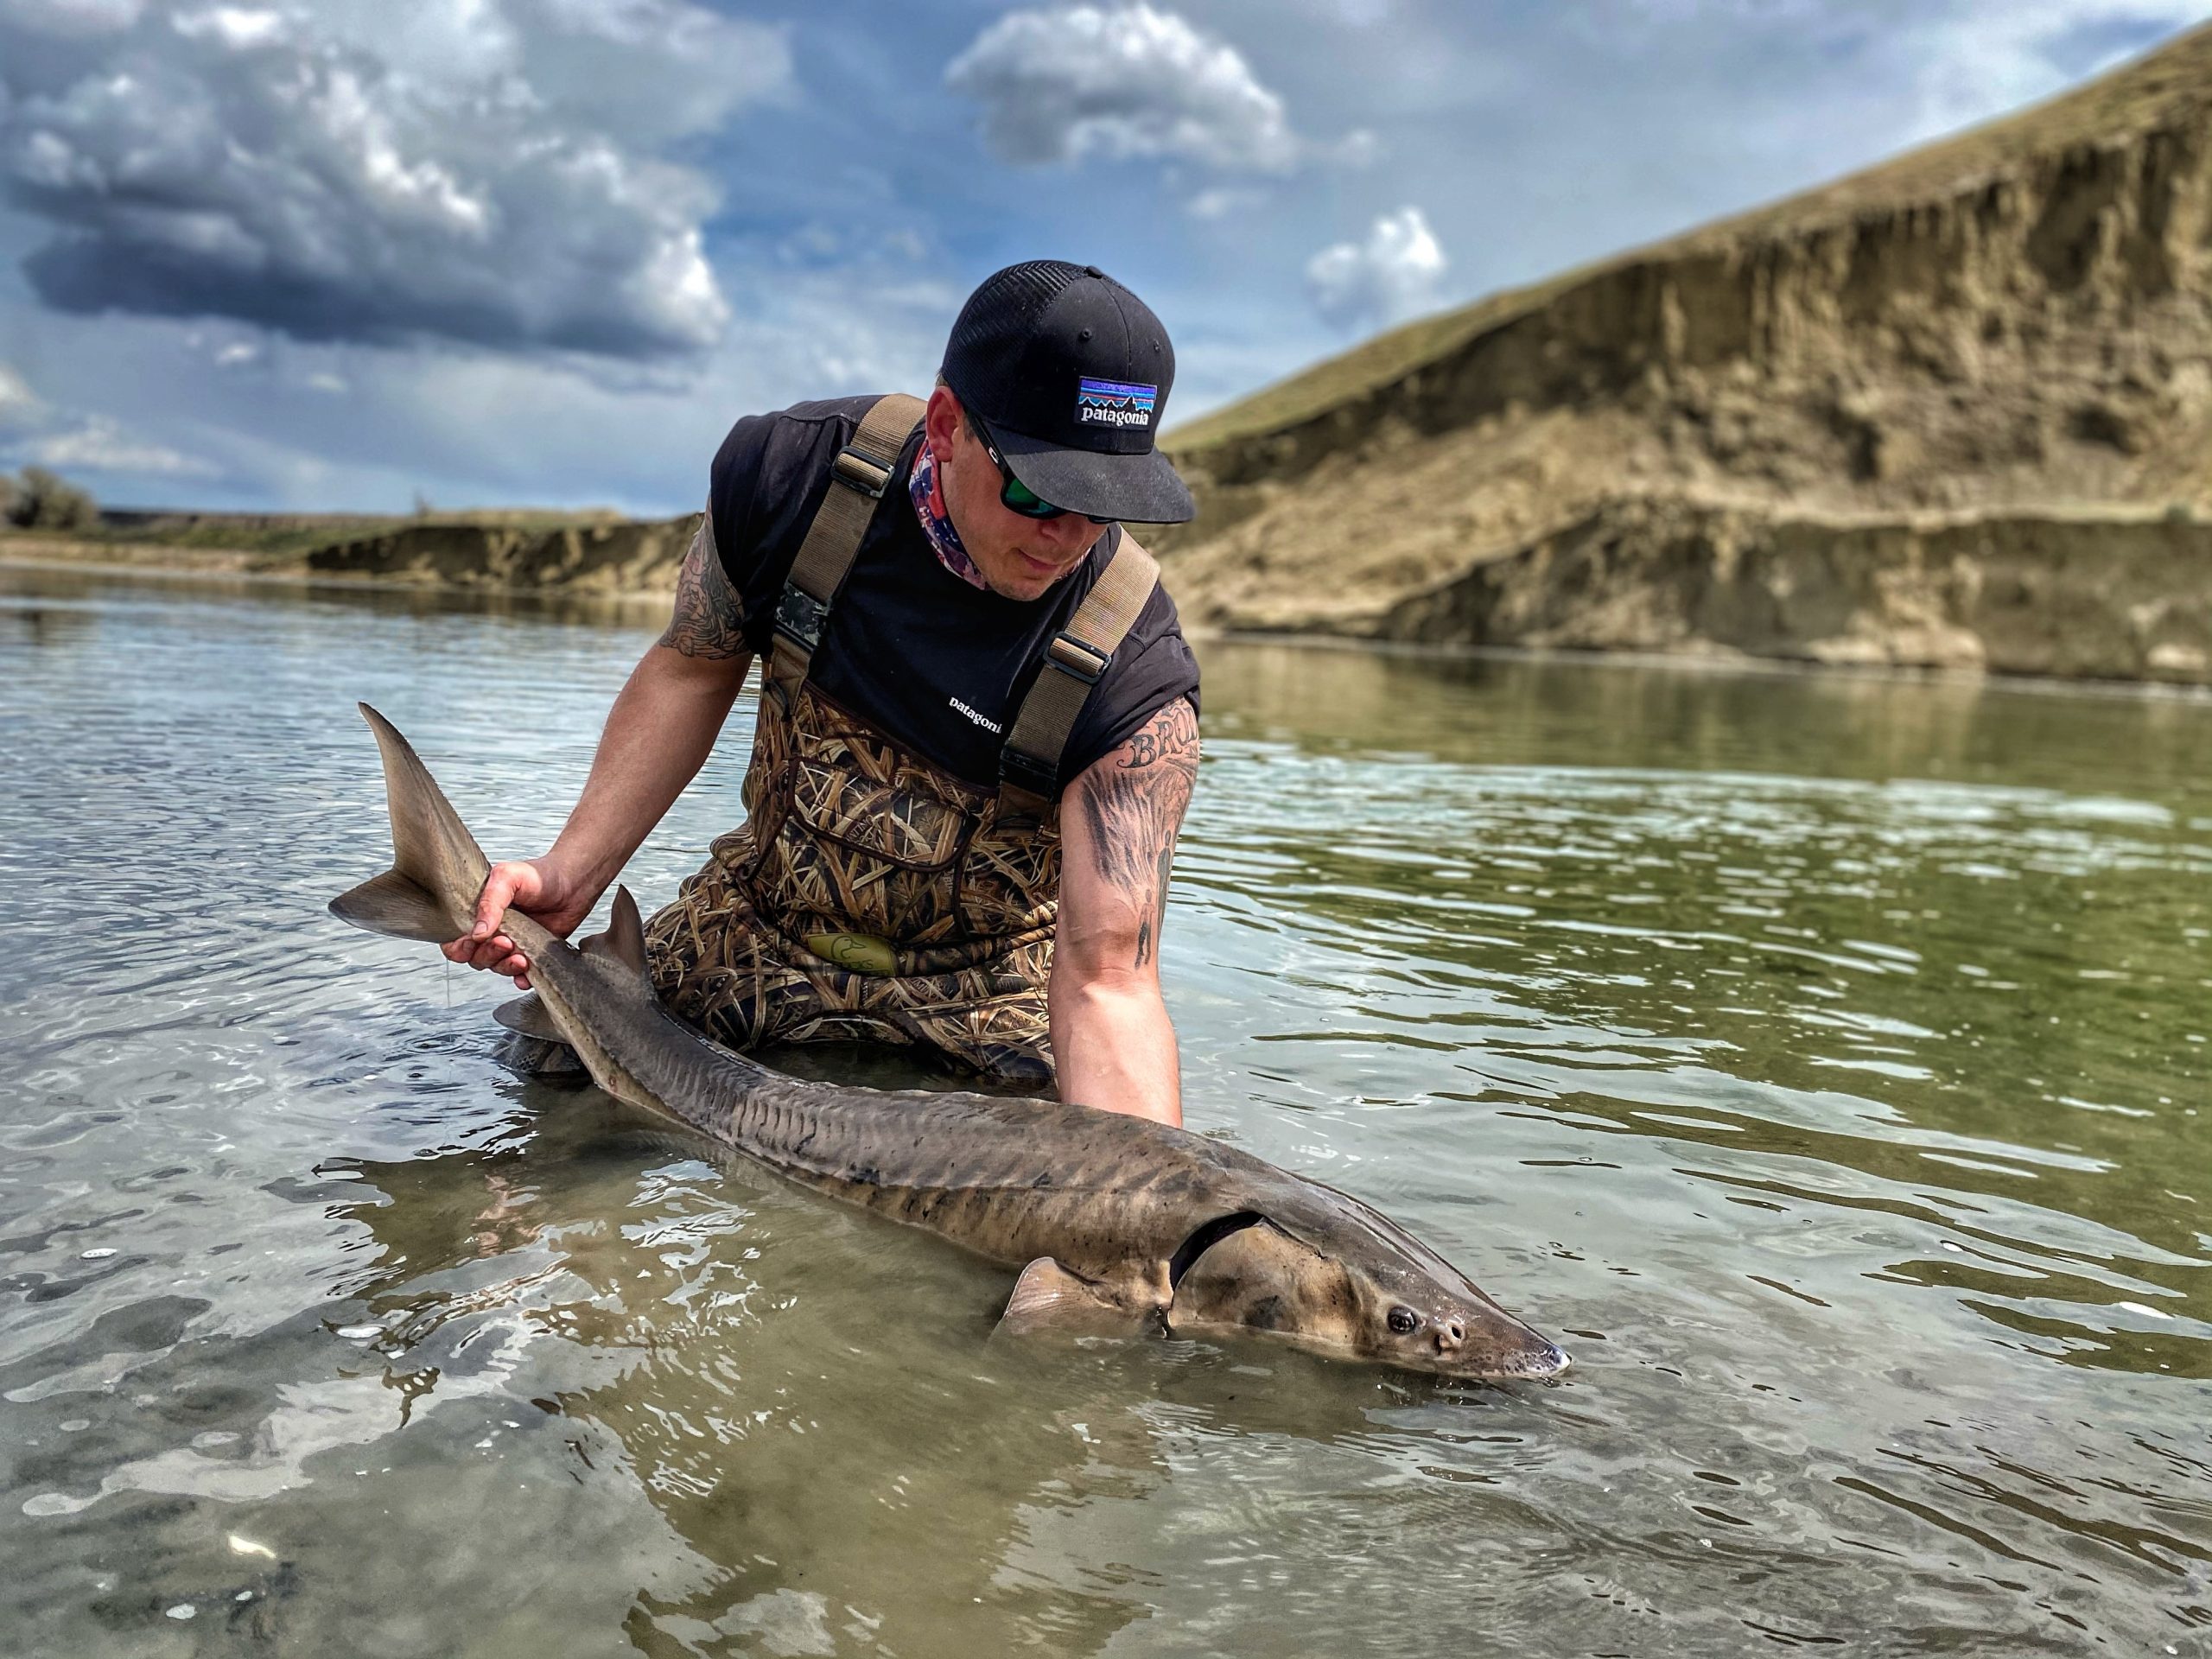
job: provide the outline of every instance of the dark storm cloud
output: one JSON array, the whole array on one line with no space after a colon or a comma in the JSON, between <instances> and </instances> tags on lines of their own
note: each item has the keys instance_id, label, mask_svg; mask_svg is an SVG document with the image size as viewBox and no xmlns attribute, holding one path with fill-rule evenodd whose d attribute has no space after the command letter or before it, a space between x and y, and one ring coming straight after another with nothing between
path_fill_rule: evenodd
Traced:
<instances>
[{"instance_id":1,"label":"dark storm cloud","mask_svg":"<svg viewBox=\"0 0 2212 1659\"><path fill-rule=\"evenodd\" d=\"M23 262L38 296L56 310L235 317L308 340L386 342L432 337L505 348L549 347L632 357L697 353L719 338L729 313L700 232L715 200L706 181L656 153L672 138L718 127L741 102L780 90L790 72L782 35L677 0L341 0L264 5L142 4L130 0L0 0L0 170L14 203L50 224L55 234Z\"/></svg>"}]
</instances>

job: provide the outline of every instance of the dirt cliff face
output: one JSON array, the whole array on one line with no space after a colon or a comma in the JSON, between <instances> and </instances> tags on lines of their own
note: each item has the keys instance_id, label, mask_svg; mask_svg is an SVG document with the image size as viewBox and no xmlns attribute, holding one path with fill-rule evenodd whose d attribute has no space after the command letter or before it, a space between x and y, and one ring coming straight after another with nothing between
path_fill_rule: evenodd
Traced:
<instances>
[{"instance_id":1,"label":"dirt cliff face","mask_svg":"<svg viewBox=\"0 0 2212 1659\"><path fill-rule=\"evenodd\" d=\"M671 592L697 515L674 520L605 522L546 527L521 527L489 524L408 524L385 533L321 547L305 556L305 569L316 575L369 576L437 586L518 592L551 591L585 596L626 597Z\"/></svg>"},{"instance_id":2,"label":"dirt cliff face","mask_svg":"<svg viewBox=\"0 0 2212 1659\"><path fill-rule=\"evenodd\" d=\"M1374 636L1399 640L1713 655L1737 653L1834 664L1969 668L2014 674L2212 683L2212 519L2182 510L1824 517L1648 501L1608 504L1510 556L1478 563L1456 579L1402 601L1373 623Z\"/></svg>"},{"instance_id":3,"label":"dirt cliff face","mask_svg":"<svg viewBox=\"0 0 2212 1659\"><path fill-rule=\"evenodd\" d=\"M2041 668L2037 671L2205 679L2204 535L2190 512L2212 505L2212 29L2063 99L1815 192L1384 338L1169 437L1202 505L1194 527L1160 539L1185 614L1217 626L1529 643L1576 641L1819 657L1847 636L1862 658ZM2069 569L2107 550L2136 605L2165 603L2195 636L2093 651L2020 652L1980 633L1994 613L1954 606L1930 632L1867 601L1853 621L1736 627L1667 592L1693 524L1715 546L1821 547L1848 590L1872 595L1882 549L1916 545L1947 561L2059 555ZM1573 568L1585 587L1487 609L1470 595ZM1560 557L1578 535L1605 542L1604 568ZM2052 601L2081 585L2072 575L2041 584Z\"/></svg>"}]
</instances>

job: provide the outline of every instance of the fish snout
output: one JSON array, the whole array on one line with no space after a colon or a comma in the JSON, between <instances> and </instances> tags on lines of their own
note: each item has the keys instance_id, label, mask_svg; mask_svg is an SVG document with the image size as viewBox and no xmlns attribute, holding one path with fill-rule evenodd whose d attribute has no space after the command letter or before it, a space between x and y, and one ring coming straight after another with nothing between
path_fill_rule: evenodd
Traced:
<instances>
[{"instance_id":1,"label":"fish snout","mask_svg":"<svg viewBox=\"0 0 2212 1659\"><path fill-rule=\"evenodd\" d=\"M1440 1358L1455 1362L1458 1368L1497 1380L1543 1380L1559 1376L1569 1368L1569 1357L1545 1335L1502 1311L1494 1319L1467 1322L1465 1350L1449 1338L1461 1325L1459 1318L1438 1321L1436 1341Z\"/></svg>"},{"instance_id":2,"label":"fish snout","mask_svg":"<svg viewBox=\"0 0 2212 1659\"><path fill-rule=\"evenodd\" d=\"M1514 1358L1514 1375L1535 1380L1555 1377L1567 1370L1572 1363L1568 1354L1550 1341L1539 1338Z\"/></svg>"},{"instance_id":3,"label":"fish snout","mask_svg":"<svg viewBox=\"0 0 2212 1659\"><path fill-rule=\"evenodd\" d=\"M1450 1355L1457 1352L1465 1345L1466 1335L1465 1324L1460 1318L1446 1316L1435 1320L1433 1327L1435 1347L1440 1355Z\"/></svg>"}]
</instances>

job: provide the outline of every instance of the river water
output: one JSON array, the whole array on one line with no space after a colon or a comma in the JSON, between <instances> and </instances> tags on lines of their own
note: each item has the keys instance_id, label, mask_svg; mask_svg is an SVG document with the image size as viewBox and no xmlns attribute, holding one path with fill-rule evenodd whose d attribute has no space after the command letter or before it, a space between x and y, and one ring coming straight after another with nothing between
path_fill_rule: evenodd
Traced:
<instances>
[{"instance_id":1,"label":"river water","mask_svg":"<svg viewBox=\"0 0 2212 1659\"><path fill-rule=\"evenodd\" d=\"M1444 1387L1266 1349L1166 1343L1037 1353L984 1344L1007 1279L946 1249L658 1140L594 1091L518 1081L499 1065L487 979L328 919L322 901L385 863L380 782L357 696L397 721L495 851L540 848L578 787L601 713L647 635L634 621L0 572L0 1647L12 1654L1071 1654L1721 1655L1824 1644L1853 1654L2207 1653L2212 1630L2212 707L2187 701L1990 686L1216 645L1205 648L1205 751L1162 954L1192 1128L1370 1198L1430 1240L1576 1357L1556 1386ZM654 903L734 817L748 714L628 874ZM813 1055L817 1072L912 1080L898 1065Z\"/></svg>"}]
</instances>

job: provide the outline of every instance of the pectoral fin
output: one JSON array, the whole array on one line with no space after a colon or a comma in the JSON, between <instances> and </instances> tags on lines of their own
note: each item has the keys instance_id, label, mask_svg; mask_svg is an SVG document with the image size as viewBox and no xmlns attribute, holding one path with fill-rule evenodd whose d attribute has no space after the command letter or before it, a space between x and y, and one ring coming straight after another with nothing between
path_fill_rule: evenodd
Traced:
<instances>
[{"instance_id":1,"label":"pectoral fin","mask_svg":"<svg viewBox=\"0 0 2212 1659\"><path fill-rule=\"evenodd\" d=\"M994 1335L1020 1336L1041 1335L1132 1337L1147 1333L1154 1323L1144 1312L1134 1312L1113 1301L1096 1285L1072 1273L1050 1256L1031 1261L1020 1274Z\"/></svg>"},{"instance_id":2,"label":"pectoral fin","mask_svg":"<svg viewBox=\"0 0 2212 1659\"><path fill-rule=\"evenodd\" d=\"M550 1079L581 1077L586 1072L583 1062L560 1028L542 998L536 992L499 1004L493 1011L496 1022L514 1035L506 1041L499 1058L511 1069L525 1076Z\"/></svg>"},{"instance_id":3,"label":"pectoral fin","mask_svg":"<svg viewBox=\"0 0 2212 1659\"><path fill-rule=\"evenodd\" d=\"M493 1011L493 1018L502 1027L524 1037L566 1045L568 1039L539 996L533 992L498 1005Z\"/></svg>"}]
</instances>

